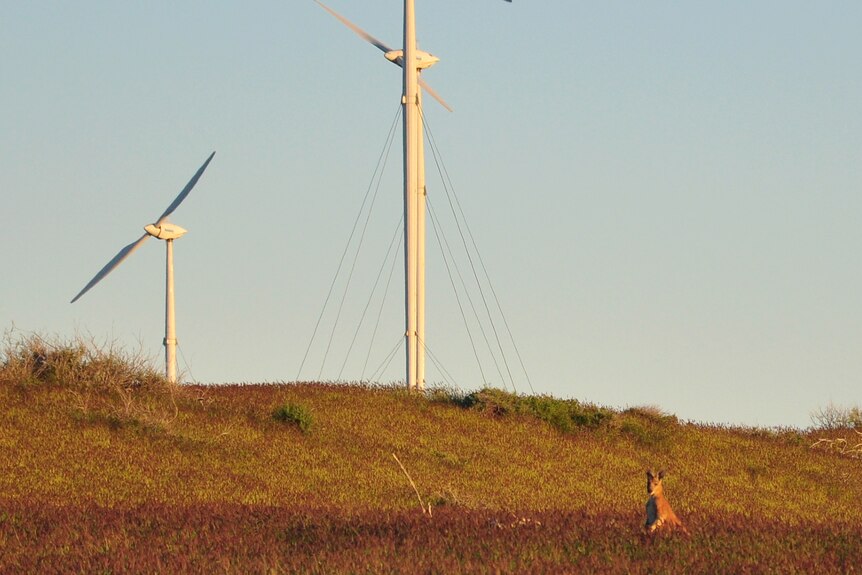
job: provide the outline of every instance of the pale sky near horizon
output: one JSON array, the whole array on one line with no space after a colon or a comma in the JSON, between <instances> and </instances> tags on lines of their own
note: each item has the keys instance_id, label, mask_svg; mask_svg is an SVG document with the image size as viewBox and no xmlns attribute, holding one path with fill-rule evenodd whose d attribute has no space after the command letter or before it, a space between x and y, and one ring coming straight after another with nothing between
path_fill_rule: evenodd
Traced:
<instances>
[{"instance_id":1,"label":"pale sky near horizon","mask_svg":"<svg viewBox=\"0 0 862 575\"><path fill-rule=\"evenodd\" d=\"M615 407L656 405L686 420L764 426L808 426L810 412L829 404L862 405L862 36L862 3L848 1L568 2L417 0L418 40L442 61L422 76L456 111L448 113L426 96L426 118L511 326L535 391ZM211 383L293 381L399 104L400 71L310 0L282 2L7 2L0 4L0 184L2 192L0 328L68 337L81 333L143 351L161 362L164 313L164 244L152 239L73 306L69 301L121 247L133 241L162 212L212 151L217 153L207 172L170 220L190 230L175 246L178 332L187 379ZM322 379L336 379L354 326L401 213L400 127L390 154L352 291ZM428 344L462 389L483 385L429 225ZM401 2L329 0L328 5L391 46L401 48ZM403 270L399 259L370 364L377 364L403 334ZM427 184L436 211L448 205L429 150ZM316 343L300 379L316 379L326 339ZM365 352L355 351L340 379L358 380ZM401 351L381 380L403 379ZM498 386L496 371L486 368L486 380ZM432 364L428 380L441 380Z\"/></svg>"}]
</instances>

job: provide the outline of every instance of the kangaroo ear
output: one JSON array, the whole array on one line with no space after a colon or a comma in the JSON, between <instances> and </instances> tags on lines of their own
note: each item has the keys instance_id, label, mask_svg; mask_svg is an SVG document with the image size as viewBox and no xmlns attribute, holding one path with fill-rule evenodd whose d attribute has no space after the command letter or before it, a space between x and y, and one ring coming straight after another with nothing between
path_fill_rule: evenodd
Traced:
<instances>
[{"instance_id":1,"label":"kangaroo ear","mask_svg":"<svg viewBox=\"0 0 862 575\"><path fill-rule=\"evenodd\" d=\"M659 479L663 479L666 473L666 471L662 469L663 470L660 470L658 475Z\"/></svg>"},{"instance_id":2,"label":"kangaroo ear","mask_svg":"<svg viewBox=\"0 0 862 575\"><path fill-rule=\"evenodd\" d=\"M651 479L654 475L651 469L647 469L646 472L647 478Z\"/></svg>"}]
</instances>

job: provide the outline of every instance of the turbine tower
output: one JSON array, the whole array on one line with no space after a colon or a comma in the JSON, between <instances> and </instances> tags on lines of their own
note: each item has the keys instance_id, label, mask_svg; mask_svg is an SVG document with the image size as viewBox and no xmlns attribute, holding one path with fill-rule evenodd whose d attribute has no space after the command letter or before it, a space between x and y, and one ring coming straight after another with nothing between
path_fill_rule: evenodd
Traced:
<instances>
[{"instance_id":1,"label":"turbine tower","mask_svg":"<svg viewBox=\"0 0 862 575\"><path fill-rule=\"evenodd\" d=\"M74 303L112 271L147 240L152 237L166 241L166 293L165 336L164 340L165 352L166 377L171 383L175 383L177 375L176 354L177 341L176 336L174 294L173 252L173 241L188 232L179 226L170 223L166 220L186 198L198 181L214 156L214 151L190 180L180 193L155 222L144 227L145 233L137 240L121 249L90 281L70 302Z\"/></svg>"},{"instance_id":2,"label":"turbine tower","mask_svg":"<svg viewBox=\"0 0 862 575\"><path fill-rule=\"evenodd\" d=\"M426 200L422 114L420 86L451 112L451 109L420 77L421 71L435 64L439 59L426 52L419 50L416 43L415 0L404 0L403 50L393 50L320 2L314 0L365 40L384 52L386 58L403 68L402 96L404 188L405 304L406 374L408 390L415 391L425 390L425 215Z\"/></svg>"},{"instance_id":3,"label":"turbine tower","mask_svg":"<svg viewBox=\"0 0 862 575\"><path fill-rule=\"evenodd\" d=\"M420 70L416 54L416 38L414 0L404 0L404 34L403 51L404 55L402 103L403 107L404 161L405 248L406 354L407 386L412 391L424 390L424 234L420 240L419 229L424 227L424 221L419 220L419 205L425 206L425 190L424 179L420 182L420 164L424 165L421 118L420 98L418 84ZM419 266L420 258L423 265Z\"/></svg>"}]
</instances>

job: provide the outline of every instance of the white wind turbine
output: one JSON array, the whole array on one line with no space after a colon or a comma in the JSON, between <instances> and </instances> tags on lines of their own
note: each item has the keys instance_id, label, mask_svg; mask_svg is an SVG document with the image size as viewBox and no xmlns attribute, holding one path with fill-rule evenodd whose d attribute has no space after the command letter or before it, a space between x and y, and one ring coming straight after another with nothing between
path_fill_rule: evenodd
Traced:
<instances>
[{"instance_id":1,"label":"white wind turbine","mask_svg":"<svg viewBox=\"0 0 862 575\"><path fill-rule=\"evenodd\" d=\"M421 71L435 64L440 59L417 48L414 0L404 0L403 50L394 50L320 2L315 1L362 38L382 51L387 59L403 68L402 101L403 113L404 201L405 241L405 301L406 375L407 385L410 390L423 390L425 385L425 205L426 200L423 135L420 86L451 112L450 107L420 77Z\"/></svg>"},{"instance_id":2,"label":"white wind turbine","mask_svg":"<svg viewBox=\"0 0 862 575\"><path fill-rule=\"evenodd\" d=\"M166 315L164 344L166 349L165 353L166 365L166 378L172 383L176 382L176 339L174 295L173 256L173 241L188 232L181 227L167 222L167 218L171 215L189 194L200 178L215 154L214 151L186 185L180 193L155 222L144 227L145 234L135 241L121 249L90 281L71 301L72 304L123 262L128 256L142 245L150 236L166 241Z\"/></svg>"}]
</instances>

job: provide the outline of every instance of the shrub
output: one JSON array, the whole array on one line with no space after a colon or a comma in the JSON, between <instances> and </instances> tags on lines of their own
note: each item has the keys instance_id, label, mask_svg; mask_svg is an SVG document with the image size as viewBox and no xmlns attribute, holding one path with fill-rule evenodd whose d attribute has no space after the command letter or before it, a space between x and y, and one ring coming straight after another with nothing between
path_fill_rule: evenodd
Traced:
<instances>
[{"instance_id":1,"label":"shrub","mask_svg":"<svg viewBox=\"0 0 862 575\"><path fill-rule=\"evenodd\" d=\"M811 419L814 424L815 428L822 430L833 430L853 428L862 428L862 409L857 406L850 408L841 407L831 403L830 404L811 413Z\"/></svg>"},{"instance_id":2,"label":"shrub","mask_svg":"<svg viewBox=\"0 0 862 575\"><path fill-rule=\"evenodd\" d=\"M0 353L0 385L8 385L26 392L44 387L59 388L66 392L72 417L77 421L92 424L104 424L114 430L127 425L164 429L179 415L176 400L177 387L166 380L162 374L154 368L154 363L141 352L129 353L110 344L101 344L78 337L68 340L43 337L37 334L15 337L11 331L6 331Z\"/></svg>"},{"instance_id":3,"label":"shrub","mask_svg":"<svg viewBox=\"0 0 862 575\"><path fill-rule=\"evenodd\" d=\"M472 407L474 403L473 394L469 394L459 389L449 386L441 386L428 387L425 393L425 397L432 403L438 403L451 404L466 408Z\"/></svg>"},{"instance_id":4,"label":"shrub","mask_svg":"<svg viewBox=\"0 0 862 575\"><path fill-rule=\"evenodd\" d=\"M295 425L304 433L308 432L311 428L313 424L313 417L311 411L301 405L290 403L287 403L275 409L272 414L273 419L286 423Z\"/></svg>"},{"instance_id":5,"label":"shrub","mask_svg":"<svg viewBox=\"0 0 862 575\"><path fill-rule=\"evenodd\" d=\"M623 433L645 447L660 448L666 447L667 443L678 424L678 418L674 415L668 414L654 405L629 408L618 414L614 421L613 427L618 429Z\"/></svg>"},{"instance_id":6,"label":"shrub","mask_svg":"<svg viewBox=\"0 0 862 575\"><path fill-rule=\"evenodd\" d=\"M464 408L472 408L496 416L503 416L509 414L518 412L517 395L502 390L491 388L485 388L465 396L461 404Z\"/></svg>"},{"instance_id":7,"label":"shrub","mask_svg":"<svg viewBox=\"0 0 862 575\"><path fill-rule=\"evenodd\" d=\"M632 415L656 424L666 426L676 424L679 422L677 417L664 411L660 407L653 405L631 407L622 412L623 415Z\"/></svg>"},{"instance_id":8,"label":"shrub","mask_svg":"<svg viewBox=\"0 0 862 575\"><path fill-rule=\"evenodd\" d=\"M0 354L0 383L16 385L31 385L46 384L78 389L105 391L115 391L120 388L125 390L146 388L153 389L163 388L168 384L164 377L153 367L153 362L142 353L128 353L118 349L111 344L98 344L94 341L77 337L68 341L46 338L35 334L17 338L7 331Z\"/></svg>"},{"instance_id":9,"label":"shrub","mask_svg":"<svg viewBox=\"0 0 862 575\"><path fill-rule=\"evenodd\" d=\"M511 414L531 416L546 422L563 433L570 433L579 428L596 428L613 419L613 411L582 403L574 399L559 399L548 395L524 396L497 389L486 388L462 398L460 406L481 410L496 416Z\"/></svg>"}]
</instances>

